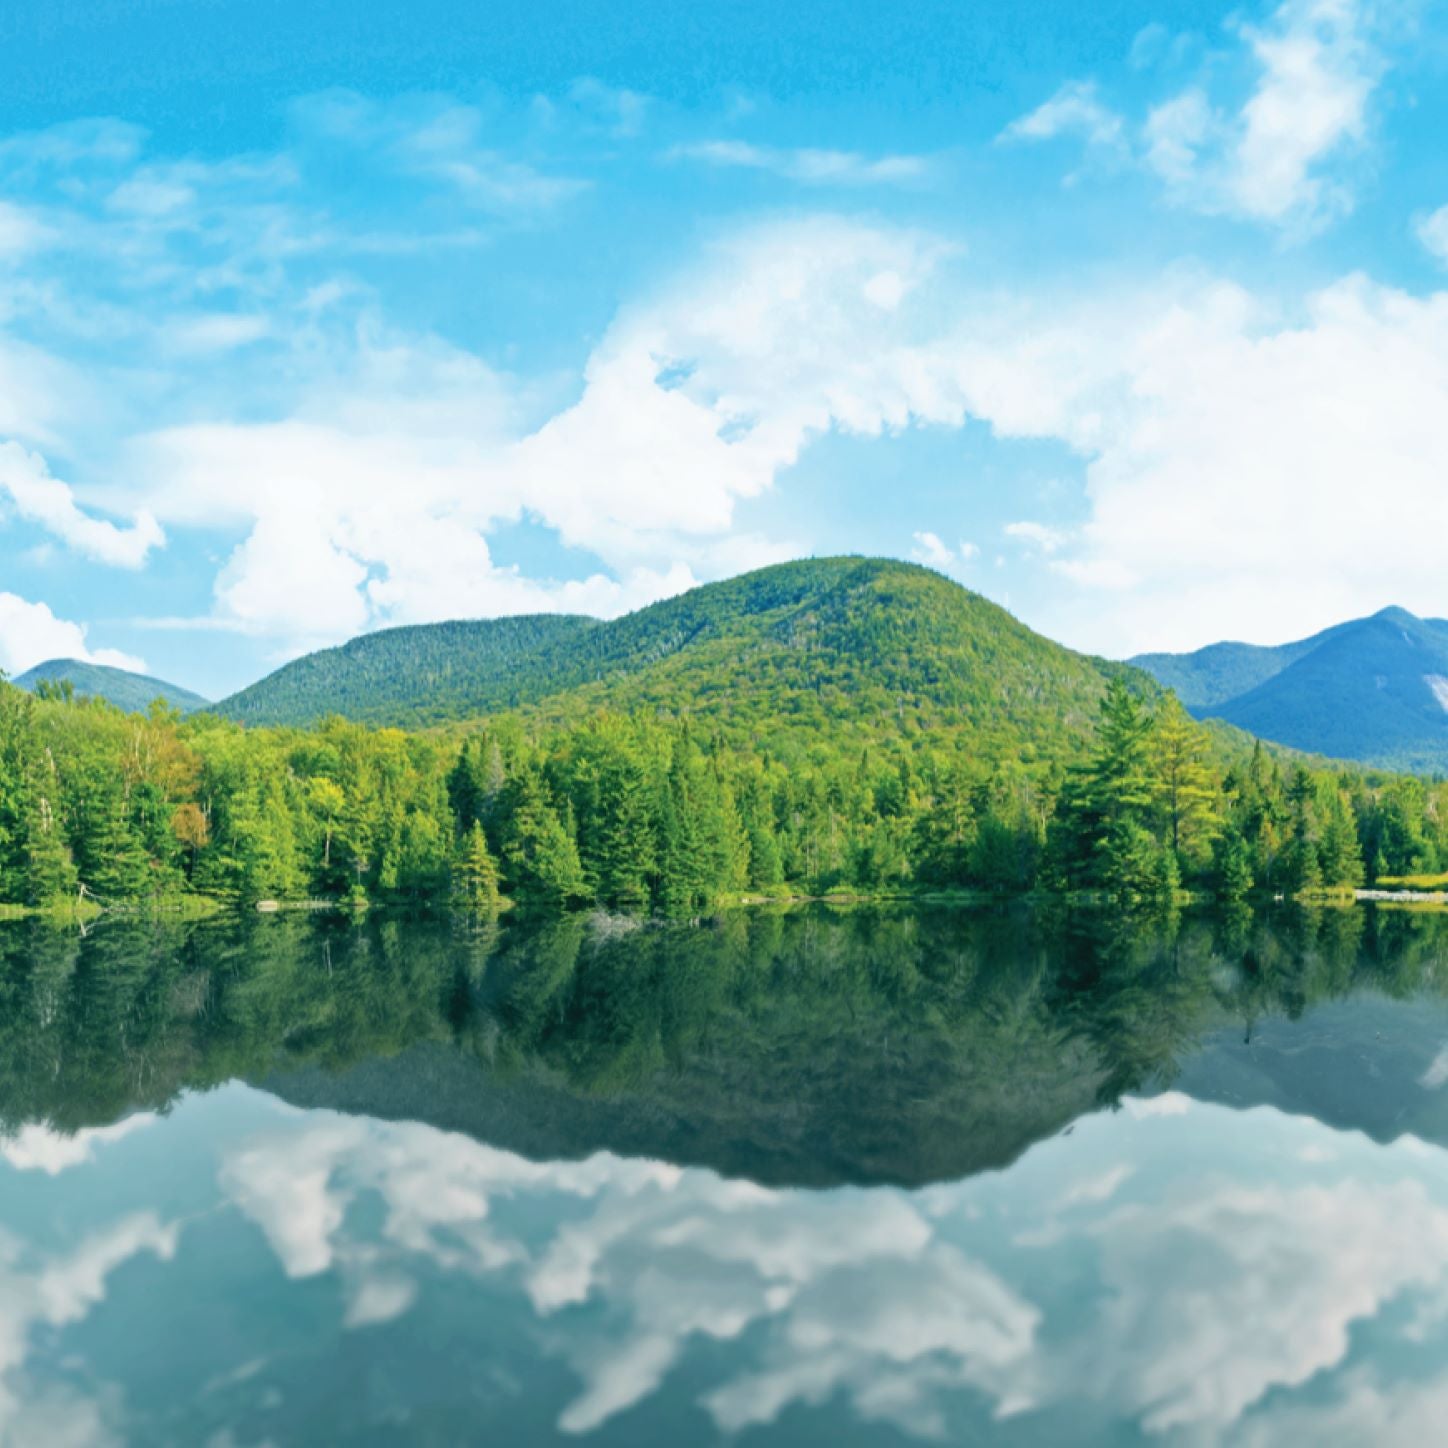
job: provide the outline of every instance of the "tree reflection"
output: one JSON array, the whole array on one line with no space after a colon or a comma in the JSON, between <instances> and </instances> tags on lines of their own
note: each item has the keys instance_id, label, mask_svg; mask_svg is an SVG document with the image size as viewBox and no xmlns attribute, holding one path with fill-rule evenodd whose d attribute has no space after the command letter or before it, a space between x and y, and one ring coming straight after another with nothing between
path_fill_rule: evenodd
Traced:
<instances>
[{"instance_id":1,"label":"tree reflection","mask_svg":"<svg viewBox=\"0 0 1448 1448\"><path fill-rule=\"evenodd\" d=\"M105 1124L134 1109L163 1109L180 1093L243 1077L306 1104L425 1120L535 1155L582 1155L601 1148L698 1164L771 1182L926 1181L999 1166L1083 1113L1171 1083L1213 1031L1250 1041L1262 1021L1298 1019L1322 1002L1369 990L1393 997L1444 993L1448 915L1367 909L1128 915L1065 911L874 908L736 911L698 928L572 916L544 923L306 915L204 922L108 922L85 937L24 922L0 933L0 1133L34 1121L65 1131Z\"/></svg>"}]
</instances>

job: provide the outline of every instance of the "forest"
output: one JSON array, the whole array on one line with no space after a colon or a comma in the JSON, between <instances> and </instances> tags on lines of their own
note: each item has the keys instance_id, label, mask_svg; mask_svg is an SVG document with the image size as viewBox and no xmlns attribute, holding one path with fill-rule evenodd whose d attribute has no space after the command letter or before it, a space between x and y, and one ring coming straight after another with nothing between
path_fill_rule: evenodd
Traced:
<instances>
[{"instance_id":1,"label":"forest","mask_svg":"<svg viewBox=\"0 0 1448 1448\"><path fill-rule=\"evenodd\" d=\"M1263 748L1228 752L1168 694L1145 698L1120 677L1107 683L1093 732L1082 742L1064 735L1057 752L1027 746L978 752L968 732L923 732L851 747L818 732L786 758L688 721L604 713L561 725L505 713L457 730L411 733L333 718L314 728L248 728L206 713L183 718L160 703L141 715L44 687L38 697L0 684L0 901L12 908L109 908L198 897L238 905L306 900L560 909L589 907L690 918L739 898L855 894L1080 892L1118 900L1151 900L1188 890L1236 900L1258 892L1308 896L1390 877L1431 874L1448 864L1448 784L1354 768L1321 768Z\"/></svg>"}]
</instances>

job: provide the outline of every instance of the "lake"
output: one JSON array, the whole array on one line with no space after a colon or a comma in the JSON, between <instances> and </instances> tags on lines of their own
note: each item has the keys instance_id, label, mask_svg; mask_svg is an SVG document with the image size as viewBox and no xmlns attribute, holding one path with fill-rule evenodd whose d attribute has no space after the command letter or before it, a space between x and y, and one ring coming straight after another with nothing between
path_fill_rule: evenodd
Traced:
<instances>
[{"instance_id":1,"label":"lake","mask_svg":"<svg viewBox=\"0 0 1448 1448\"><path fill-rule=\"evenodd\" d=\"M821 907L736 913L694 928L576 917L540 924L289 915L171 925L101 920L83 936L29 922L0 925L0 1445L596 1442L600 1444L1418 1444L1441 1440L1448 1397L1448 915L1372 908L1217 917Z\"/></svg>"}]
</instances>

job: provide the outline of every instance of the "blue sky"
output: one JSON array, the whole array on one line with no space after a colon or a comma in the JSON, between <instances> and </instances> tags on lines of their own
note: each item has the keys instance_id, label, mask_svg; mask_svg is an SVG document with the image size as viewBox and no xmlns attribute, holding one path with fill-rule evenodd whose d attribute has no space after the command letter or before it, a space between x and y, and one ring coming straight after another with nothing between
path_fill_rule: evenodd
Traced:
<instances>
[{"instance_id":1,"label":"blue sky","mask_svg":"<svg viewBox=\"0 0 1448 1448\"><path fill-rule=\"evenodd\" d=\"M11 0L0 26L0 661L11 673L57 653L126 662L218 695L300 651L392 623L548 609L617 613L703 580L810 552L863 551L926 560L1070 644L1116 655L1237 636L1276 641L1388 603L1448 614L1441 541L1448 532L1448 85L1448 20L1442 0L1299 0L1234 8L1197 3L817 5L324 3Z\"/></svg>"}]
</instances>

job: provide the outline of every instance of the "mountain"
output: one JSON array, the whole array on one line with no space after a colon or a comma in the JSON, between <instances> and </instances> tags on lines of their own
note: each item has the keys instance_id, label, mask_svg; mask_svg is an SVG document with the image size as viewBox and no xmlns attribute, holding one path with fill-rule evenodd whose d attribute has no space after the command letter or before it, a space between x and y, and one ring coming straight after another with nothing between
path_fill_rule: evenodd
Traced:
<instances>
[{"instance_id":1,"label":"mountain","mask_svg":"<svg viewBox=\"0 0 1448 1448\"><path fill-rule=\"evenodd\" d=\"M1148 654L1130 661L1173 689L1196 716L1222 719L1262 738L1304 750L1388 768L1433 772L1448 771L1448 620L1419 618L1401 608L1388 608L1370 617L1338 625L1307 639L1273 648L1223 642L1186 655Z\"/></svg>"},{"instance_id":2,"label":"mountain","mask_svg":"<svg viewBox=\"0 0 1448 1448\"><path fill-rule=\"evenodd\" d=\"M927 568L888 560L842 557L783 564L703 587L609 622L573 617L533 617L388 629L300 659L215 707L222 716L254 724L304 724L334 712L379 725L432 726L511 708L550 720L570 720L601 708L696 718L731 735L769 741L816 731L868 740L940 727L969 729L983 751L1052 745L1087 735L1106 679L1125 667L1077 654L1031 632L1002 609ZM1136 675L1148 693L1156 687L1146 675Z\"/></svg>"},{"instance_id":3,"label":"mountain","mask_svg":"<svg viewBox=\"0 0 1448 1448\"><path fill-rule=\"evenodd\" d=\"M156 698L160 698L184 714L209 707L210 701L187 689L152 677L105 665L94 664L72 659L53 659L36 665L13 680L14 684L33 692L41 682L69 683L78 697L101 697L127 712L144 712Z\"/></svg>"},{"instance_id":4,"label":"mountain","mask_svg":"<svg viewBox=\"0 0 1448 1448\"><path fill-rule=\"evenodd\" d=\"M380 725L414 726L442 722L520 703L541 659L567 655L599 624L595 619L566 615L531 615L490 620L449 622L388 629L361 636L341 646L303 656L217 704L214 711L239 722L262 725L296 725L310 723L331 714Z\"/></svg>"}]
</instances>

